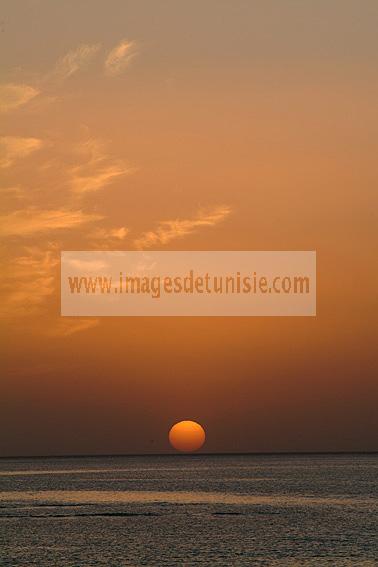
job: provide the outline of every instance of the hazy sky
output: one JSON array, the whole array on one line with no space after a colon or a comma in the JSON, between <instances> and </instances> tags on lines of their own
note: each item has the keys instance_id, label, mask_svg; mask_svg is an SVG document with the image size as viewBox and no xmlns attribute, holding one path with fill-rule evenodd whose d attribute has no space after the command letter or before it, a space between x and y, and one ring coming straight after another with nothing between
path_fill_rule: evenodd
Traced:
<instances>
[{"instance_id":1,"label":"hazy sky","mask_svg":"<svg viewBox=\"0 0 378 567\"><path fill-rule=\"evenodd\" d=\"M197 419L207 431L207 451L377 450L376 314L377 298L378 3L374 0L303 0L99 1L4 0L0 11L1 131L0 135L2 292L4 367L1 380L0 453L4 455L169 451L167 432L175 420ZM318 314L316 318L60 318L59 250L132 250L140 247L159 250L318 250Z\"/></svg>"}]
</instances>

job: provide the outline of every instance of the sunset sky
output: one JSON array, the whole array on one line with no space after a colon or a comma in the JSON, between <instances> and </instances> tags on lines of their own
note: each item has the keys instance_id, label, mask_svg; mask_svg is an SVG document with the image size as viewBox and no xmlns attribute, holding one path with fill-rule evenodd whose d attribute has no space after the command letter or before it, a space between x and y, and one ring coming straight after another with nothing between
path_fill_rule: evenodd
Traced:
<instances>
[{"instance_id":1,"label":"sunset sky","mask_svg":"<svg viewBox=\"0 0 378 567\"><path fill-rule=\"evenodd\" d=\"M377 297L378 7L376 0L259 1L93 0L4 0L0 14L0 117L2 345L5 352L0 388L0 455L24 455L169 452L168 431L177 420L196 420L207 430L204 451L268 451L377 450L377 363L376 359ZM60 316L59 262L61 250L317 250L317 317L69 318Z\"/></svg>"}]
</instances>

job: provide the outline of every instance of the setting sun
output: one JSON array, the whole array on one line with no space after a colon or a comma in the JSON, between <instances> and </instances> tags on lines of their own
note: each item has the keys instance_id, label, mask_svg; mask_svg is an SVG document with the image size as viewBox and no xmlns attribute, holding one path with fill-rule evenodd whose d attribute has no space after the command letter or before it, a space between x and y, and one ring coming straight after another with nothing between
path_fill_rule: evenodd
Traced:
<instances>
[{"instance_id":1,"label":"setting sun","mask_svg":"<svg viewBox=\"0 0 378 567\"><path fill-rule=\"evenodd\" d=\"M187 420L176 423L170 430L169 433L169 440L172 446L176 449L183 452L190 452L195 451L202 447L205 441L205 432L202 426L196 422Z\"/></svg>"}]
</instances>

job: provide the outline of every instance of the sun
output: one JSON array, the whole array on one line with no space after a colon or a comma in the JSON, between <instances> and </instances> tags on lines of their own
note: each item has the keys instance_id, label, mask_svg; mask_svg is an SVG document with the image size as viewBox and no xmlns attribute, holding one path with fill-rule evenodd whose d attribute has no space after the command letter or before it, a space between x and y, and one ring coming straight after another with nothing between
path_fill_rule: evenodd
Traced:
<instances>
[{"instance_id":1,"label":"sun","mask_svg":"<svg viewBox=\"0 0 378 567\"><path fill-rule=\"evenodd\" d=\"M204 429L199 423L188 420L184 420L173 425L169 432L169 439L171 446L182 452L192 452L198 450L203 446L206 437Z\"/></svg>"}]
</instances>

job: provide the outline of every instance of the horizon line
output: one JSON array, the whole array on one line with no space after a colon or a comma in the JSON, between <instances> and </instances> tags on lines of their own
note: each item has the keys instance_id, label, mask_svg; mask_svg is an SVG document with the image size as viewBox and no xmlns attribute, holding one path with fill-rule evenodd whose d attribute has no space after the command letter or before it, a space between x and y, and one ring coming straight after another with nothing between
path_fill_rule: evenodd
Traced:
<instances>
[{"instance_id":1,"label":"horizon line","mask_svg":"<svg viewBox=\"0 0 378 567\"><path fill-rule=\"evenodd\" d=\"M175 456L188 457L219 456L292 456L331 455L373 455L378 454L378 450L336 450L332 451L279 451L221 452L202 452L184 453L186 452L164 453L88 453L33 455L8 455L0 456L0 460L5 459L34 459L83 458L97 458L101 457L105 458L126 457L177 457Z\"/></svg>"}]
</instances>

